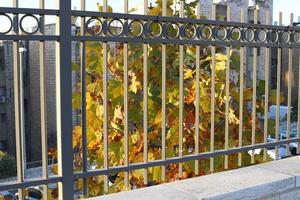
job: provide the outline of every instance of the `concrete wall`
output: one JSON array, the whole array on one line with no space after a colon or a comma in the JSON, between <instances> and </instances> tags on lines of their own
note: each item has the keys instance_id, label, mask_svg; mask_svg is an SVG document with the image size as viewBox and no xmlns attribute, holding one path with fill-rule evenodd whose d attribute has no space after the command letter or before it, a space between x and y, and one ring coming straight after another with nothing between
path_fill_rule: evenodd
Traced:
<instances>
[{"instance_id":1,"label":"concrete wall","mask_svg":"<svg viewBox=\"0 0 300 200\"><path fill-rule=\"evenodd\" d=\"M154 199L165 200L237 200L295 200L300 199L300 156L294 157L253 166L197 177L173 182L145 188L134 190L127 192L122 192L114 194L106 195L100 197L90 198L92 200L117 200L121 199L140 200L150 200Z\"/></svg>"}]
</instances>

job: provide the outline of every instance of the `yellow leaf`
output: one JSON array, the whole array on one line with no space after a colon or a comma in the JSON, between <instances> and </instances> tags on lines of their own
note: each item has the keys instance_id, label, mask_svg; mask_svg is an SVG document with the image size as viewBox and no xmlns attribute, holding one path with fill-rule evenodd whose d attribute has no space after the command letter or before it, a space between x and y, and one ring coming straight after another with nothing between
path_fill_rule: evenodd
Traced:
<instances>
[{"instance_id":1,"label":"yellow leaf","mask_svg":"<svg viewBox=\"0 0 300 200\"><path fill-rule=\"evenodd\" d=\"M226 61L227 60L227 56L223 54L217 53L215 57L215 58L217 62L220 61Z\"/></svg>"},{"instance_id":2,"label":"yellow leaf","mask_svg":"<svg viewBox=\"0 0 300 200\"><path fill-rule=\"evenodd\" d=\"M122 107L121 106L117 106L114 111L114 119L113 120L115 121L119 119L122 120L123 118Z\"/></svg>"},{"instance_id":3,"label":"yellow leaf","mask_svg":"<svg viewBox=\"0 0 300 200\"><path fill-rule=\"evenodd\" d=\"M236 116L233 109L230 108L229 111L229 123L232 124L239 124L239 120Z\"/></svg>"},{"instance_id":4,"label":"yellow leaf","mask_svg":"<svg viewBox=\"0 0 300 200\"><path fill-rule=\"evenodd\" d=\"M222 71L226 69L226 62L224 61L219 61L221 62L217 62L215 68L216 71Z\"/></svg>"},{"instance_id":5,"label":"yellow leaf","mask_svg":"<svg viewBox=\"0 0 300 200\"><path fill-rule=\"evenodd\" d=\"M73 148L77 147L79 144L81 147L81 128L80 126L76 126L73 130Z\"/></svg>"},{"instance_id":6,"label":"yellow leaf","mask_svg":"<svg viewBox=\"0 0 300 200\"><path fill-rule=\"evenodd\" d=\"M129 91L130 91L136 94L138 89L140 86L141 85L139 81L137 81L137 78L134 72L133 71L129 71L129 76L131 76L131 83L129 87Z\"/></svg>"},{"instance_id":7,"label":"yellow leaf","mask_svg":"<svg viewBox=\"0 0 300 200\"><path fill-rule=\"evenodd\" d=\"M100 119L102 119L104 110L103 105L99 105L98 107L97 105L96 116Z\"/></svg>"},{"instance_id":8,"label":"yellow leaf","mask_svg":"<svg viewBox=\"0 0 300 200\"><path fill-rule=\"evenodd\" d=\"M155 119L154 123L157 124L161 124L162 122L162 113L160 112L158 112Z\"/></svg>"},{"instance_id":9,"label":"yellow leaf","mask_svg":"<svg viewBox=\"0 0 300 200\"><path fill-rule=\"evenodd\" d=\"M193 78L194 71L190 69L185 69L184 79L187 80L185 79Z\"/></svg>"},{"instance_id":10,"label":"yellow leaf","mask_svg":"<svg viewBox=\"0 0 300 200\"><path fill-rule=\"evenodd\" d=\"M86 95L86 108L87 110L91 108L92 104L92 100L93 101L90 93L87 92Z\"/></svg>"}]
</instances>

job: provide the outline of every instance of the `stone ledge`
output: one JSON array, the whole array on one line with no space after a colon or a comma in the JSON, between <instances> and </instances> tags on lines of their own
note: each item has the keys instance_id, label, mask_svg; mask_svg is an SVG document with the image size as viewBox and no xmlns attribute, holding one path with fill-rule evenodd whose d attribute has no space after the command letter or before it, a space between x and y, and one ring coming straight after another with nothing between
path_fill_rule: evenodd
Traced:
<instances>
[{"instance_id":1,"label":"stone ledge","mask_svg":"<svg viewBox=\"0 0 300 200\"><path fill-rule=\"evenodd\" d=\"M243 199L247 200L260 199L269 200L286 199L297 199L294 194L300 194L300 156L253 166L209 175L174 182L130 191L93 198L90 200L151 200L155 199L160 200L228 200ZM288 198L285 196L292 196L292 198Z\"/></svg>"}]
</instances>

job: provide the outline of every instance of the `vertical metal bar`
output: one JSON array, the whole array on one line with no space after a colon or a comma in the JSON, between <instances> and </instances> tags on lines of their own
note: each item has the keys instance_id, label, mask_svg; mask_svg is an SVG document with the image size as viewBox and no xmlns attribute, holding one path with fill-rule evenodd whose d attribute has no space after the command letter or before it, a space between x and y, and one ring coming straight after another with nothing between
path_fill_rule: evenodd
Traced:
<instances>
[{"instance_id":1,"label":"vertical metal bar","mask_svg":"<svg viewBox=\"0 0 300 200\"><path fill-rule=\"evenodd\" d=\"M230 97L229 95L230 91L229 78L230 80L229 74L230 76L230 52L231 48L232 47L228 46L226 48L226 55L227 59L226 64L226 99L225 123L225 149L228 150L229 146L229 109ZM231 11L230 6L227 6L227 21L231 21ZM225 155L225 160L224 167L227 171L228 167L228 155Z\"/></svg>"},{"instance_id":2,"label":"vertical metal bar","mask_svg":"<svg viewBox=\"0 0 300 200\"><path fill-rule=\"evenodd\" d=\"M162 160L166 160L166 45L164 44L162 44ZM162 9L162 14L163 16L167 16L167 0L163 0ZM162 166L162 180L163 182L166 181L166 166Z\"/></svg>"},{"instance_id":3,"label":"vertical metal bar","mask_svg":"<svg viewBox=\"0 0 300 200\"><path fill-rule=\"evenodd\" d=\"M269 81L270 63L270 48L265 48L265 98L264 117L264 143L267 143L268 131L268 111L269 105L268 107L269 101ZM270 15L269 10L267 10L266 15L266 24L268 25L270 24L269 15ZM263 155L263 160L266 161L267 159L267 150L268 149L264 148Z\"/></svg>"},{"instance_id":4,"label":"vertical metal bar","mask_svg":"<svg viewBox=\"0 0 300 200\"><path fill-rule=\"evenodd\" d=\"M104 153L104 169L108 169L108 122L108 74L108 46L107 42L103 42L103 104L104 108L103 121L103 133ZM104 178L104 192L107 193L108 193L109 187L109 182L108 175L105 175ZM107 12L108 11L108 7L107 0L103 0L103 12Z\"/></svg>"},{"instance_id":5,"label":"vertical metal bar","mask_svg":"<svg viewBox=\"0 0 300 200\"><path fill-rule=\"evenodd\" d=\"M59 189L59 200L74 199L74 186L73 159L72 136L72 79L71 56L71 0L56 0L57 4L59 5L60 13L57 17L56 28L56 32L59 36L60 40L56 42L56 91L57 129L58 163L58 173L62 178L62 182L58 183Z\"/></svg>"},{"instance_id":6,"label":"vertical metal bar","mask_svg":"<svg viewBox=\"0 0 300 200\"><path fill-rule=\"evenodd\" d=\"M297 137L300 138L300 130L299 132L300 128L300 55L299 57L299 67L298 65L299 70L299 74L298 78L299 76L298 83L298 109L297 124ZM300 142L298 142L297 145L297 154L300 154Z\"/></svg>"},{"instance_id":7,"label":"vertical metal bar","mask_svg":"<svg viewBox=\"0 0 300 200\"><path fill-rule=\"evenodd\" d=\"M280 100L281 78L281 71L282 53L282 48L278 48L277 57L277 78L276 101L276 128L275 126L276 130L275 137L277 143L279 140L279 136L280 132L279 128L280 120L280 104L281 104ZM277 144L275 147L275 155L277 159L279 156L279 148ZM282 23L282 12L280 12L279 15L279 24L281 27Z\"/></svg>"},{"instance_id":8,"label":"vertical metal bar","mask_svg":"<svg viewBox=\"0 0 300 200\"><path fill-rule=\"evenodd\" d=\"M127 166L129 165L129 156L128 158L129 152L129 146L128 123L128 43L124 43L124 115L124 152L125 156L124 161L124 165ZM129 180L129 171L127 171L126 170L124 179L125 189L128 190L130 189ZM124 0L124 13L128 13L128 0Z\"/></svg>"},{"instance_id":9,"label":"vertical metal bar","mask_svg":"<svg viewBox=\"0 0 300 200\"><path fill-rule=\"evenodd\" d=\"M298 78L299 76L298 89L298 109L297 124L297 137L300 138L300 130L299 132L300 128L300 89L299 85L300 81L300 56L299 58L299 74ZM300 142L298 142L297 145L297 154L300 154Z\"/></svg>"},{"instance_id":10,"label":"vertical metal bar","mask_svg":"<svg viewBox=\"0 0 300 200\"><path fill-rule=\"evenodd\" d=\"M86 43L87 42L83 41L80 43L81 49L81 92L82 96L81 103L81 116L82 136L82 159L83 167L82 169L83 173L87 172L88 163L87 162L87 134L86 113ZM83 193L84 197L86 197L88 193L88 180L85 176L83 179ZM85 34L85 17L81 17L81 35L84 36ZM81 10L84 11L86 10L86 0L81 0Z\"/></svg>"},{"instance_id":11,"label":"vertical metal bar","mask_svg":"<svg viewBox=\"0 0 300 200\"><path fill-rule=\"evenodd\" d=\"M292 74L293 68L293 48L289 48L288 53L288 102L287 121L287 139L290 139L291 125L291 106L292 84L293 78ZM290 151L289 148L290 144L288 142L286 145L286 156L288 156L290 155ZM293 20L294 16L292 13L290 16L290 26L293 26Z\"/></svg>"},{"instance_id":12,"label":"vertical metal bar","mask_svg":"<svg viewBox=\"0 0 300 200\"><path fill-rule=\"evenodd\" d=\"M22 69L20 69L20 62L19 45L19 41L17 40L13 42L13 59L14 81L14 98L15 114L15 118L16 150L17 172L17 178L18 182L22 182L24 181L23 162L23 158L24 154L23 149L22 138L24 133L24 129L22 129L22 125L21 120L22 122L20 106L22 100L20 95L24 89L20 87L20 83L21 81L20 79L22 75ZM18 24L19 18L18 14L14 14L13 18L14 20L14 25L13 29L15 34L18 35L19 33L19 29ZM18 195L19 199L23 200L25 198L23 189L18 189ZM13 7L18 8L19 4L19 0L13 0Z\"/></svg>"},{"instance_id":13,"label":"vertical metal bar","mask_svg":"<svg viewBox=\"0 0 300 200\"><path fill-rule=\"evenodd\" d=\"M144 161L146 164L148 161L148 45L149 44L145 43L143 45L143 76L144 81L143 90L143 102L144 100L143 108L144 112L143 123L144 133L143 137L144 141L144 149L143 153ZM146 167L144 170L144 185L147 185L148 183L148 171ZM148 0L144 0L144 14L147 15L148 13Z\"/></svg>"},{"instance_id":14,"label":"vertical metal bar","mask_svg":"<svg viewBox=\"0 0 300 200\"><path fill-rule=\"evenodd\" d=\"M253 50L253 89L252 106L252 145L255 145L256 123L256 107L257 89L257 47L254 47ZM257 24L258 22L258 11L256 8L254 11L254 24ZM251 164L254 164L255 160L255 154L254 150L252 150L251 159Z\"/></svg>"},{"instance_id":15,"label":"vertical metal bar","mask_svg":"<svg viewBox=\"0 0 300 200\"><path fill-rule=\"evenodd\" d=\"M242 46L240 48L240 86L239 105L239 147L242 147L243 131L243 112L244 88L244 64L245 48L246 47ZM244 23L245 21L245 9L243 8L242 7L240 15L240 19L241 23ZM241 167L242 165L242 153L239 153L238 156L238 166Z\"/></svg>"},{"instance_id":16,"label":"vertical metal bar","mask_svg":"<svg viewBox=\"0 0 300 200\"><path fill-rule=\"evenodd\" d=\"M184 46L182 45L180 45L180 50L179 54L180 58L180 67L179 71L180 75L179 80L179 104L179 157L183 158L183 125L184 121L183 117L184 107ZM181 0L180 3L180 17L183 18L184 16L184 7L185 1ZM183 172L183 163L179 163L179 177L182 178Z\"/></svg>"},{"instance_id":17,"label":"vertical metal bar","mask_svg":"<svg viewBox=\"0 0 300 200\"><path fill-rule=\"evenodd\" d=\"M211 74L211 124L210 149L211 152L214 152L214 142L215 138L214 133L215 125L214 121L215 117L215 72L216 58L215 60L216 52L216 48L217 47L213 46L211 48L212 59ZM216 6L214 3L212 6L212 20L216 20ZM214 159L212 156L210 159L210 172L213 173L214 171Z\"/></svg>"},{"instance_id":18,"label":"vertical metal bar","mask_svg":"<svg viewBox=\"0 0 300 200\"><path fill-rule=\"evenodd\" d=\"M24 57L27 51L25 47L21 47L20 49L19 47L19 51L20 57L19 55L20 62L20 66L19 85L20 91L19 95L20 99L20 118L21 136L21 147L23 156L22 159L22 163L23 163L22 167L23 175L23 179L25 179L26 175L26 161L27 163L26 155L26 151L25 126L25 120L24 101L24 75L23 77L24 66L26 62L25 58Z\"/></svg>"},{"instance_id":19,"label":"vertical metal bar","mask_svg":"<svg viewBox=\"0 0 300 200\"><path fill-rule=\"evenodd\" d=\"M39 52L40 72L40 91L41 115L41 135L42 157L42 175L44 179L48 179L48 142L47 121L47 114L46 89L46 80L45 59L45 41L40 41L39 44L39 48L40 54ZM43 36L45 33L44 26L45 28L45 22L44 15L40 15L40 24L41 28L40 31ZM48 186L44 184L43 189L43 198L47 200L48 198ZM40 9L45 9L45 2L44 0L40 0L39 5Z\"/></svg>"},{"instance_id":20,"label":"vertical metal bar","mask_svg":"<svg viewBox=\"0 0 300 200\"><path fill-rule=\"evenodd\" d=\"M200 106L199 108L200 102L200 47L198 44L196 47L196 92L195 119L195 154L198 155L199 153L199 137L200 139L199 127L200 121L199 123L200 113ZM196 176L200 174L199 169L199 160L195 160L195 174ZM196 11L197 19L200 19L200 1L198 1Z\"/></svg>"}]
</instances>

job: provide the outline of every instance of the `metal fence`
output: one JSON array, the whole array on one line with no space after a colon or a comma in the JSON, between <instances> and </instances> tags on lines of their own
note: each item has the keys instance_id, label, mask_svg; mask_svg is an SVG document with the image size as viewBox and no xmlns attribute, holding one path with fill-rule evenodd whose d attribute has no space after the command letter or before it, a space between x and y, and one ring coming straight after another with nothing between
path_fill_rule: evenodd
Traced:
<instances>
[{"instance_id":1,"label":"metal fence","mask_svg":"<svg viewBox=\"0 0 300 200\"><path fill-rule=\"evenodd\" d=\"M292 74L292 57L294 48L299 48L300 42L300 29L294 26L292 16L290 26L282 26L282 14L279 26L258 24L258 12L254 9L254 24L244 22L244 10L241 11L241 22L230 22L231 12L228 6L227 21L216 21L216 8L214 4L212 20L200 19L200 2L197 6L197 19L184 18L184 0L180 5L180 17L167 17L167 0L163 1L161 16L148 16L148 0L144 1L144 15L128 14L128 0L124 0L124 14L108 13L107 0L104 0L103 12L85 11L86 4L85 0L81 0L81 11L71 10L71 0L59 1L59 10L53 10L45 9L44 0L40 0L40 9L34 9L18 8L18 0L13 0L13 8L0 7L0 15L8 18L11 24L10 28L5 32L0 33L0 40L8 40L13 41L13 52L15 108L17 174L18 182L0 185L0 191L18 189L20 199L24 199L24 188L32 186L59 183L59 199L74 199L74 179L82 178L84 182L84 193L87 194L87 177L105 175L105 191L108 192L109 184L108 175L120 172L125 172L125 184L129 186L129 172L133 170L144 169L145 177L144 183L147 183L147 168L157 166L162 166L162 179L165 179L165 165L179 163L179 177L183 172L182 163L188 161L195 161L195 174L199 176L199 160L210 158L210 172L214 171L214 157L225 154L225 168L228 169L228 155L239 153L238 163L241 167L242 157L242 152L258 149L264 149L264 159L266 159L266 152L267 148L275 147L277 157L279 145L287 145L300 142L300 131L296 138L290 138L291 120L291 83L289 79L288 90L288 117L287 122L288 132L286 140L279 140L279 116L282 48L289 48L289 74ZM199 153L199 141L200 131L196 127L195 138L195 152L191 155L183 155L183 107L184 85L183 81L184 51L184 45L196 45L196 120L195 125L199 128L199 108L200 94L199 83L200 49L204 46L211 48L212 56L212 81L211 90L215 92L215 82L214 78L216 61L216 46L225 46L227 59L226 82L226 104L225 145L223 150L214 150L214 134L211 134L211 145L210 152ZM40 55L41 123L43 166L43 177L36 180L25 180L23 171L24 147L24 127L22 83L22 72L19 53L19 42L24 41L39 41ZM85 77L85 70L86 62L85 58L87 41L103 41L103 94L104 116L103 120L104 168L96 170L88 170L87 155L86 114ZM124 130L125 146L124 152L125 156L124 166L109 167L108 145L108 71L107 67L108 57L108 42L115 42L124 43L124 102L125 124ZM243 102L245 48L253 47L253 90L252 113L252 144L247 146L242 145L243 127L243 105L240 105L239 120L239 143L237 148L229 148L229 82L230 50L234 47L240 47L240 101ZM128 151L128 42L143 44L144 71L143 80L144 95L143 100L144 108L143 113L144 163L129 164ZM162 44L162 139L161 160L148 161L148 146L147 142L148 120L148 96L147 92L148 78L147 70L148 44ZM179 117L179 157L166 158L166 48L168 44L180 45L180 70L179 78L180 82ZM46 125L45 87L45 41L56 41L56 75L58 170L58 176L48 176L47 135ZM72 126L72 92L71 41L78 41L81 45L82 120L83 168L81 172L73 172ZM265 59L266 82L265 91L265 104L264 143L255 144L256 93L258 47L266 48ZM268 117L270 53L271 48L278 48L277 81L276 138L275 142L267 142L268 132ZM45 15L56 16L57 20L57 35L44 35ZM24 30L22 22L26 16L32 16L38 21L38 27L32 32ZM81 35L71 35L71 17L81 17ZM214 133L215 93L211 92L211 133ZM98 31L91 31L88 24L93 20L98 20ZM169 25L178 27L177 35L169 35L168 30ZM133 34L131 30L133 22L140 26L141 32ZM121 24L120 30L116 32L112 31L115 22ZM153 26L158 27L158 31L153 30ZM251 159L254 164L254 152ZM298 128L300 125L300 121L298 117ZM44 192L45 200L48 194Z\"/></svg>"}]
</instances>

